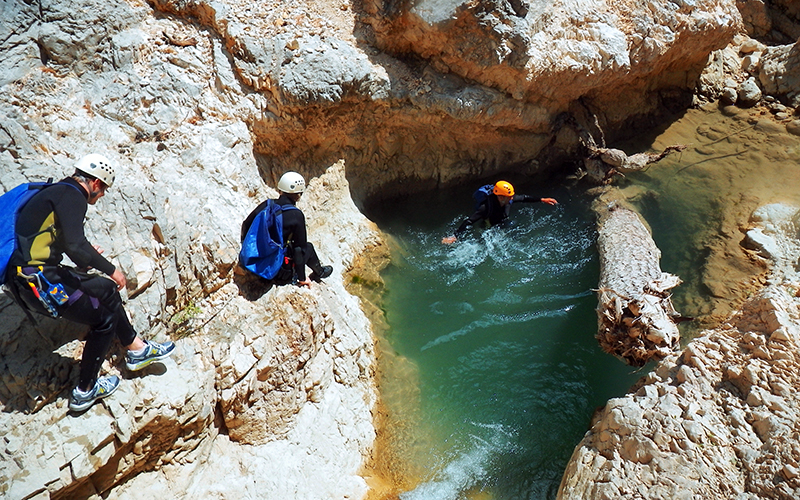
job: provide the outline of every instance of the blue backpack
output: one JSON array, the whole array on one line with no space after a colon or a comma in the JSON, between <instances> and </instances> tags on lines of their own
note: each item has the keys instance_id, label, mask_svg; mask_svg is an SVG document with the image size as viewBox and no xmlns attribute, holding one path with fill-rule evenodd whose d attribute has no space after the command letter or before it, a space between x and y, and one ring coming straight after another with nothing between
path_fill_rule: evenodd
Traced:
<instances>
[{"instance_id":1,"label":"blue backpack","mask_svg":"<svg viewBox=\"0 0 800 500\"><path fill-rule=\"evenodd\" d=\"M18 248L16 234L16 221L19 212L28 201L43 188L55 185L60 183L54 184L50 182L35 182L31 183L24 183L14 188L0 197L0 219L0 284L4 284L6 279L6 274L9 262Z\"/></svg>"},{"instance_id":2,"label":"blue backpack","mask_svg":"<svg viewBox=\"0 0 800 500\"><path fill-rule=\"evenodd\" d=\"M473 198L475 202L474 210L477 212L482 204L485 203L489 195L493 193L494 184L487 184L477 189L473 194ZM513 204L513 199L508 202Z\"/></svg>"},{"instance_id":3,"label":"blue backpack","mask_svg":"<svg viewBox=\"0 0 800 500\"><path fill-rule=\"evenodd\" d=\"M477 189L473 194L473 198L475 202L474 210L477 212L480 206L485 203L489 195L493 193L494 184L487 184Z\"/></svg>"},{"instance_id":4,"label":"blue backpack","mask_svg":"<svg viewBox=\"0 0 800 500\"><path fill-rule=\"evenodd\" d=\"M282 214L284 210L298 209L292 205L280 206L273 200L267 200L267 205L254 219L244 238L239 255L239 260L242 266L249 271L266 279L272 280L276 275L284 262L285 252L285 243L283 239L283 225Z\"/></svg>"}]
</instances>

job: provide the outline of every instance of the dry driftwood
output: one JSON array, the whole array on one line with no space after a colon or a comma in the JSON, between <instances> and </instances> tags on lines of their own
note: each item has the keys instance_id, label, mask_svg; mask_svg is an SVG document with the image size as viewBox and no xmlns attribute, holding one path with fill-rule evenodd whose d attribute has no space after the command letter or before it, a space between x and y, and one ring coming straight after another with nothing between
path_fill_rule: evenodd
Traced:
<instances>
[{"instance_id":1,"label":"dry driftwood","mask_svg":"<svg viewBox=\"0 0 800 500\"><path fill-rule=\"evenodd\" d=\"M583 160L586 170L586 174L593 183L602 185L609 184L614 176L644 169L651 164L659 161L673 152L681 152L687 148L683 145L675 145L667 147L660 153L639 153L628 156L624 151L617 149L595 147L587 144L589 156Z\"/></svg>"},{"instance_id":2,"label":"dry driftwood","mask_svg":"<svg viewBox=\"0 0 800 500\"><path fill-rule=\"evenodd\" d=\"M680 277L663 272L660 268L660 252L638 214L613 197L606 196L597 198L594 208L598 216L598 246L601 267L598 294L598 330L596 337L604 351L613 354L634 366L642 366L652 359L659 359L670 353L678 346L680 335L677 325L680 316L673 307L669 290L681 283Z\"/></svg>"},{"instance_id":3,"label":"dry driftwood","mask_svg":"<svg viewBox=\"0 0 800 500\"><path fill-rule=\"evenodd\" d=\"M577 179L585 178L594 185L609 185L615 176L623 176L627 173L644 169L648 166L659 161L673 152L683 152L688 146L678 144L666 147L661 153L638 153L629 156L622 150L605 147L605 141L604 134L598 119L580 99L569 113L559 115L557 120L558 126L568 125L574 129L577 134L579 143L587 150L584 159L584 169L579 168L577 172L573 177Z\"/></svg>"},{"instance_id":4,"label":"dry driftwood","mask_svg":"<svg viewBox=\"0 0 800 500\"><path fill-rule=\"evenodd\" d=\"M686 145L673 145L666 148L660 153L639 153L628 156L623 150L608 148L590 148L590 154L597 157L605 163L619 170L623 173L640 170L644 169L648 165L659 161L673 152L681 152L686 149Z\"/></svg>"}]
</instances>

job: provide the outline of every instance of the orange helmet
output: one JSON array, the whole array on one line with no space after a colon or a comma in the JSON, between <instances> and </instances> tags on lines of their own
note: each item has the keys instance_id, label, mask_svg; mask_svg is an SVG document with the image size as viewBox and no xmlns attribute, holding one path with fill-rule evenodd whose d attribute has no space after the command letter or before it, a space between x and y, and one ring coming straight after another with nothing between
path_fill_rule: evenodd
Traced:
<instances>
[{"instance_id":1,"label":"orange helmet","mask_svg":"<svg viewBox=\"0 0 800 500\"><path fill-rule=\"evenodd\" d=\"M514 196L514 188L509 182L500 180L494 186L493 190L493 194L501 196L507 196L509 197Z\"/></svg>"}]
</instances>

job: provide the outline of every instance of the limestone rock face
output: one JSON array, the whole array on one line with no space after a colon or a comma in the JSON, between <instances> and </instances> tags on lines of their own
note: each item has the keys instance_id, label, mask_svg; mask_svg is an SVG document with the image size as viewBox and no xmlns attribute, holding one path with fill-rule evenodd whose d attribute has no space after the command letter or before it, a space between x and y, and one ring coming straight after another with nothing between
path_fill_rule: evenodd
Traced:
<instances>
[{"instance_id":1,"label":"limestone rock face","mask_svg":"<svg viewBox=\"0 0 800 500\"><path fill-rule=\"evenodd\" d=\"M0 6L0 184L5 192L22 182L70 175L75 161L86 153L102 153L118 165L116 185L87 215L86 233L130 279L124 298L134 326L146 339L177 339L177 354L139 376L125 372L117 349L103 370L124 375L120 391L79 417L66 416L66 396L75 382L84 328L44 319L34 328L4 296L0 301L0 405L0 495L10 498L83 497L100 494L116 498L363 498L367 488L360 474L374 437L371 410L375 400L371 329L356 299L343 288L354 262L381 246L377 230L355 207L388 185L399 192L518 167L520 172L536 171L540 156L567 154L577 146L554 120L579 98L609 130L659 109L664 93L689 91L709 51L724 46L740 24L734 1L527 3L515 0L508 6L488 2L447 6L332 3L322 0L252 3L224 0L82 1L39 4L7 1ZM334 276L310 289L258 287L236 274L240 222L289 168L311 180L301 204L322 260L335 268Z\"/></svg>"},{"instance_id":2,"label":"limestone rock face","mask_svg":"<svg viewBox=\"0 0 800 500\"><path fill-rule=\"evenodd\" d=\"M741 21L734 2L711 0L672 3L655 1L587 2L578 0L546 1L541 0L510 2L496 0L441 2L425 0L406 4L379 0L372 0L366 8L376 16L368 20L375 28L379 46L392 53L416 53L444 72L451 72L500 90L519 99L546 105L563 104L582 96L607 100L622 87L636 87L653 75L703 67L702 55L727 44Z\"/></svg>"},{"instance_id":3,"label":"limestone rock face","mask_svg":"<svg viewBox=\"0 0 800 500\"><path fill-rule=\"evenodd\" d=\"M759 103L763 97L773 113L780 119L786 119L792 112L785 107L800 108L799 76L800 65L800 4L791 0L775 0L768 2L761 0L737 0L737 7L740 12L746 33L736 34L728 46L712 52L698 82L696 99L722 100L727 104L737 103L743 107L749 107Z\"/></svg>"},{"instance_id":4,"label":"limestone rock face","mask_svg":"<svg viewBox=\"0 0 800 500\"><path fill-rule=\"evenodd\" d=\"M4 410L0 423L4 431L1 469L3 492L10 498L25 498L43 492L56 496L83 497L108 490L126 480L125 487L114 493L116 498L139 497L145 492L168 491L175 498L198 498L220 489L236 498L247 498L252 476L265 478L258 492L284 498L363 496L367 487L358 474L374 436L371 411L375 398L372 373L374 358L371 328L356 299L344 291L342 274L355 255L381 243L375 229L355 210L346 188L342 163L311 183L305 203L320 203L335 220L325 221L337 239L320 238L320 255L337 270L328 282L307 290L289 286L257 290L261 297L245 296L232 280L231 263L226 267L228 283L206 295L201 289L183 311L140 331L148 338L163 339L167 330L187 336L177 340L177 355L134 376L118 366L124 361L115 355L103 369L124 375L121 389L80 416L67 416L66 398L76 379L81 344L73 339L85 333L79 326L43 319L35 330L17 307L2 297L4 327L0 340L3 350L1 391ZM198 278L210 283L218 271L213 252L201 252L189 262ZM149 318L146 292L127 302L133 316ZM215 229L206 225L207 219L194 217L185 222L206 237ZM207 466L227 471L218 482L202 481ZM309 225L312 239L322 220ZM159 270L164 262L156 257L154 267ZM184 488L196 481L189 497ZM113 239L105 227L97 232ZM307 450L320 448L325 452L308 454ZM214 192L207 177L205 191ZM150 469L159 472L133 477ZM242 460L242 464L232 467L229 462ZM198 172L193 182L205 177Z\"/></svg>"},{"instance_id":5,"label":"limestone rock face","mask_svg":"<svg viewBox=\"0 0 800 500\"><path fill-rule=\"evenodd\" d=\"M783 97L790 101L794 106L800 106L800 67L800 41L792 45L786 45L769 48L761 58L758 75L760 83L768 94L778 97Z\"/></svg>"},{"instance_id":6,"label":"limestone rock face","mask_svg":"<svg viewBox=\"0 0 800 500\"><path fill-rule=\"evenodd\" d=\"M734 0L706 0L699 2L589 2L570 0L559 2L437 2L395 3L378 1L334 6L323 2L248 5L246 9L232 0L186 2L157 0L153 4L157 10L195 19L218 35L238 79L260 93L247 96L256 104L249 117L261 166L270 170L289 168L299 162L318 172L343 156L351 167L347 175L357 196L381 195L383 186L390 182L407 192L433 181L447 183L471 175L486 175L514 166L534 173L539 167L535 160L544 153L556 156L571 152L549 146L559 127L556 118L578 98L597 113L602 126L610 131L620 128L632 116L652 115L665 106L680 106L687 98L709 52L724 47L741 26Z\"/></svg>"},{"instance_id":7,"label":"limestone rock face","mask_svg":"<svg viewBox=\"0 0 800 500\"><path fill-rule=\"evenodd\" d=\"M800 456L796 438L800 428L793 389L800 384L800 324L797 271L794 265L800 255L797 208L776 205L760 208L754 215L750 243L774 262L770 285L752 299L727 323L693 340L683 352L663 360L627 397L610 400L575 451L561 483L558 498L625 498L636 494L648 499L690 498L797 498L800 493L795 473Z\"/></svg>"},{"instance_id":8,"label":"limestone rock face","mask_svg":"<svg viewBox=\"0 0 800 500\"><path fill-rule=\"evenodd\" d=\"M145 5L113 4L102 7L49 4L44 20L22 3L12 17L0 16L2 29L12 20L47 30L48 65L43 65L32 31L3 47L2 63L11 70L0 94L0 182L5 192L21 182L69 176L78 157L94 151L106 155L118 166L115 187L87 213L86 233L130 279L124 294L133 325L147 339L175 338L178 352L170 359L136 375L125 372L118 345L102 370L124 377L119 391L80 416L67 416L67 395L75 384L85 328L44 318L34 327L5 295L1 295L0 362L0 445L0 496L7 498L86 497L103 492L117 498L165 495L175 498L206 498L219 490L233 498L359 498L367 489L359 473L374 438L371 410L375 400L372 373L374 358L371 329L356 299L344 290L345 274L357 257L381 245L376 228L355 209L342 161L316 174L301 205L309 221L309 233L325 262L334 266L334 276L306 291L293 287L250 289L235 280L240 222L262 200L277 193L264 187L253 151L253 136L245 120L256 107L232 69L220 40L197 31L191 24L160 18ZM209 469L220 482L202 480Z\"/></svg>"}]
</instances>

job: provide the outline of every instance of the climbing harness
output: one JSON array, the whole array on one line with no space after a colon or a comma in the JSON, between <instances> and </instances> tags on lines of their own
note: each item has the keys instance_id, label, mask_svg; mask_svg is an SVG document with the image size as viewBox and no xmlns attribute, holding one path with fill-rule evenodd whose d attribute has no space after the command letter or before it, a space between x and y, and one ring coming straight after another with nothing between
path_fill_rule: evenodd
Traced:
<instances>
[{"instance_id":1,"label":"climbing harness","mask_svg":"<svg viewBox=\"0 0 800 500\"><path fill-rule=\"evenodd\" d=\"M58 317L58 307L68 303L70 297L65 291L63 287L60 283L53 284L45 277L42 266L36 267L25 267L24 270L33 269L38 270L30 274L25 274L22 267L17 267L17 275L25 280L30 287L34 295L40 302L52 317Z\"/></svg>"}]
</instances>

